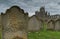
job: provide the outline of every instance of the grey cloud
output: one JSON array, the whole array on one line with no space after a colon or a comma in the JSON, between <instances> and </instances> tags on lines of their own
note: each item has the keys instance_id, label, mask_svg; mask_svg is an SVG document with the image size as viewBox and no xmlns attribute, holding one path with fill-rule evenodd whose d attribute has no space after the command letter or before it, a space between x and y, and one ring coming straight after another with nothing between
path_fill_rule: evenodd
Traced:
<instances>
[{"instance_id":1,"label":"grey cloud","mask_svg":"<svg viewBox=\"0 0 60 39\"><path fill-rule=\"evenodd\" d=\"M51 14L54 13L52 14L59 13L60 11L60 3L59 5L60 1L60 0L12 0L14 1L10 0L0 0L0 6L1 4L0 8L0 12L4 11L8 8L14 5L18 5L19 6L26 11L29 12L30 15L33 15L35 11L39 10L41 6L45 6L46 10L47 11L51 13Z\"/></svg>"}]
</instances>

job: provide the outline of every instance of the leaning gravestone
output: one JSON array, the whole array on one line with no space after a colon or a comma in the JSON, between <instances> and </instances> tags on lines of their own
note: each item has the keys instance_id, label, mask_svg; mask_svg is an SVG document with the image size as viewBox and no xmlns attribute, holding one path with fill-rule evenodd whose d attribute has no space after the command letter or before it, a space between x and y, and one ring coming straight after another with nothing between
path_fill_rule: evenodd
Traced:
<instances>
[{"instance_id":1,"label":"leaning gravestone","mask_svg":"<svg viewBox=\"0 0 60 39\"><path fill-rule=\"evenodd\" d=\"M27 39L27 32L26 34L27 30L27 26L28 14L23 12L25 11L17 6L12 6L11 8L7 10L5 14L2 13L1 15L2 17L2 24L3 28L1 29L3 29L2 33L3 31L2 35L2 39L16 39L21 38L22 39ZM18 37L18 38L17 38L17 37Z\"/></svg>"}]
</instances>

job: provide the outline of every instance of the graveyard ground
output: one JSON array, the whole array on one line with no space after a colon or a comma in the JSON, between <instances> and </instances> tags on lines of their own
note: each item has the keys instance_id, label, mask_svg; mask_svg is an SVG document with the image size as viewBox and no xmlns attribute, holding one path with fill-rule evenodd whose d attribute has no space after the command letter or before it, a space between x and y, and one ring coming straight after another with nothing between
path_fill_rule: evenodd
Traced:
<instances>
[{"instance_id":1,"label":"graveyard ground","mask_svg":"<svg viewBox=\"0 0 60 39\"><path fill-rule=\"evenodd\" d=\"M28 32L28 39L60 39L60 31L40 31L38 32Z\"/></svg>"},{"instance_id":2,"label":"graveyard ground","mask_svg":"<svg viewBox=\"0 0 60 39\"><path fill-rule=\"evenodd\" d=\"M60 31L39 31L37 32L28 32L28 39L60 39ZM3 39L1 37L2 33L0 31L0 39Z\"/></svg>"},{"instance_id":3,"label":"graveyard ground","mask_svg":"<svg viewBox=\"0 0 60 39\"><path fill-rule=\"evenodd\" d=\"M60 31L58 31L46 30L46 26L48 26L44 23L43 25L44 27L42 31L34 32L28 32L28 39L60 39Z\"/></svg>"},{"instance_id":4,"label":"graveyard ground","mask_svg":"<svg viewBox=\"0 0 60 39\"><path fill-rule=\"evenodd\" d=\"M2 31L0 27L0 39L2 39Z\"/></svg>"},{"instance_id":5,"label":"graveyard ground","mask_svg":"<svg viewBox=\"0 0 60 39\"><path fill-rule=\"evenodd\" d=\"M0 39L2 39L1 36L2 33L0 31Z\"/></svg>"},{"instance_id":6,"label":"graveyard ground","mask_svg":"<svg viewBox=\"0 0 60 39\"><path fill-rule=\"evenodd\" d=\"M50 31L48 30L47 32L46 27L44 27L44 30L36 32L28 32L28 39L60 39L60 31ZM0 27L0 39L3 39L1 38L2 36L2 31ZM46 26L45 24L44 26Z\"/></svg>"}]
</instances>

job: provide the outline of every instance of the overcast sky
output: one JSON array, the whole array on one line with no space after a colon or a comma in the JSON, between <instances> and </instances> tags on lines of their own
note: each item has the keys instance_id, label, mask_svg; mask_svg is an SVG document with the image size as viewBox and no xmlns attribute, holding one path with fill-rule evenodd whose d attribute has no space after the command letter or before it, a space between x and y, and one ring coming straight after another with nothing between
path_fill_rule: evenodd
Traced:
<instances>
[{"instance_id":1,"label":"overcast sky","mask_svg":"<svg viewBox=\"0 0 60 39\"><path fill-rule=\"evenodd\" d=\"M60 0L0 0L0 12L5 12L6 10L7 9L14 5L20 6L23 10L24 8L24 11L29 13L30 16L34 14L35 12L35 11L39 10L41 6L45 6L46 11L51 12L49 13L53 15L54 14L60 14Z\"/></svg>"}]
</instances>

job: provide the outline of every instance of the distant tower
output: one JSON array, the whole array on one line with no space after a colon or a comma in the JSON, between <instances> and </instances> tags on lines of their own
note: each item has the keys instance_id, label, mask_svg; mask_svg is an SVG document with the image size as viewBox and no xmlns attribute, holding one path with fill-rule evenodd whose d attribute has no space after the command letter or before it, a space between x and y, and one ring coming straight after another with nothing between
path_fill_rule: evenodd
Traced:
<instances>
[{"instance_id":1,"label":"distant tower","mask_svg":"<svg viewBox=\"0 0 60 39\"><path fill-rule=\"evenodd\" d=\"M41 7L40 10L35 12L36 16L38 16L40 18L46 18L47 16L47 12L45 12L45 7Z\"/></svg>"},{"instance_id":2,"label":"distant tower","mask_svg":"<svg viewBox=\"0 0 60 39\"><path fill-rule=\"evenodd\" d=\"M44 13L45 11L45 7L41 7L40 10L40 12Z\"/></svg>"}]
</instances>

